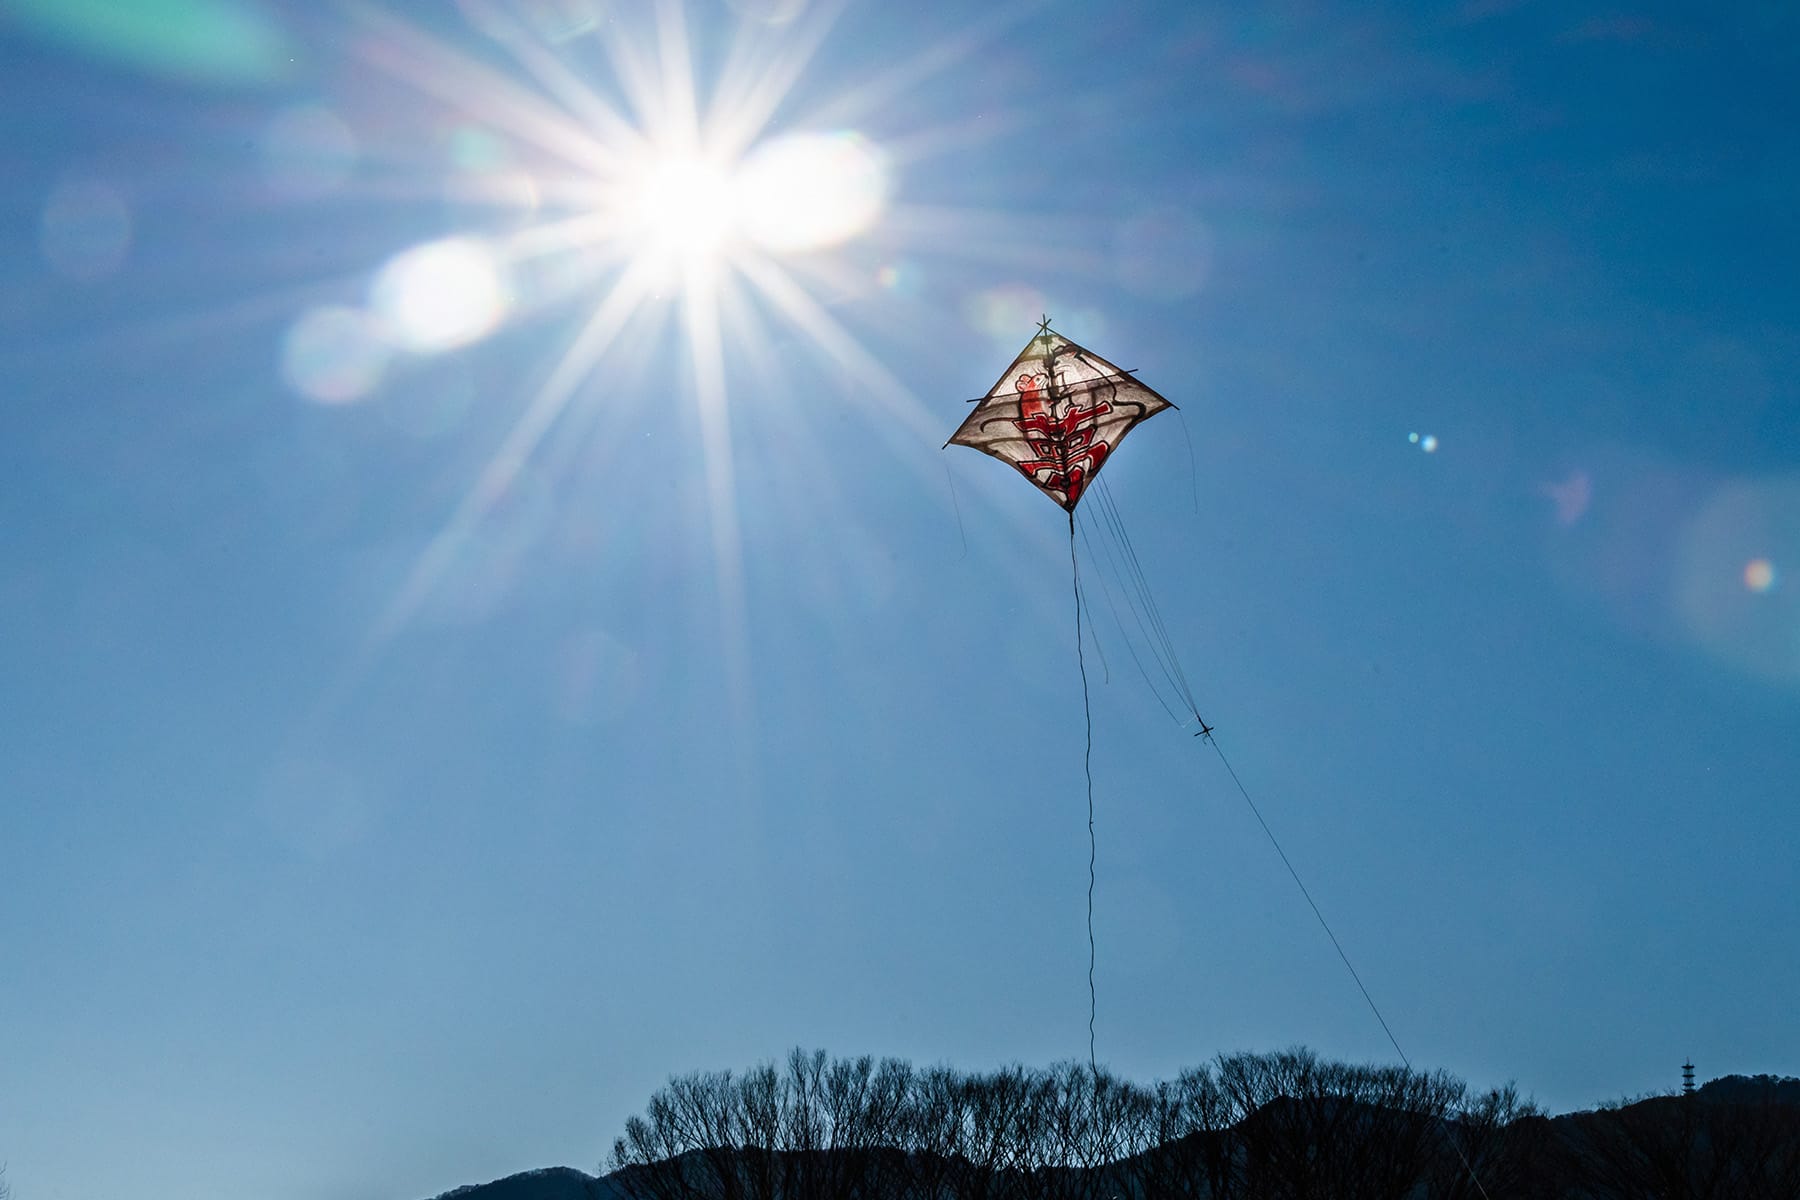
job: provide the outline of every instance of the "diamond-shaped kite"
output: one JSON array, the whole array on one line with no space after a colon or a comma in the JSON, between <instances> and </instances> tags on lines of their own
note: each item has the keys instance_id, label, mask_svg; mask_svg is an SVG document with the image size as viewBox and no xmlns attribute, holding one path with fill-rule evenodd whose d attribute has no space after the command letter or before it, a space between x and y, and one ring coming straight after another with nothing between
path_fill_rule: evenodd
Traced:
<instances>
[{"instance_id":1,"label":"diamond-shaped kite","mask_svg":"<svg viewBox=\"0 0 1800 1200\"><path fill-rule=\"evenodd\" d=\"M1071 514L1110 454L1136 424L1173 404L1113 364L1049 329L1047 317L1035 335L947 442L975 448L1015 467L1032 483Z\"/></svg>"}]
</instances>

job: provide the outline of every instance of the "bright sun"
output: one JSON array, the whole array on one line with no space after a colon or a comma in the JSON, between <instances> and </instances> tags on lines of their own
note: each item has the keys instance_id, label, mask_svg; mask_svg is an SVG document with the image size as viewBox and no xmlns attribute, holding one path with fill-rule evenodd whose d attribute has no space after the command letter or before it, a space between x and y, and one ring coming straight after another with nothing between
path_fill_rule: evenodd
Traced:
<instances>
[{"instance_id":1,"label":"bright sun","mask_svg":"<svg viewBox=\"0 0 1800 1200\"><path fill-rule=\"evenodd\" d=\"M689 259L711 259L725 249L739 226L740 190L729 167L701 156L679 152L654 158L639 172L628 205L628 224L649 252Z\"/></svg>"},{"instance_id":2,"label":"bright sun","mask_svg":"<svg viewBox=\"0 0 1800 1200\"><path fill-rule=\"evenodd\" d=\"M503 148L514 142L558 160L551 171L497 173L492 199L511 211L523 194L532 219L499 236L462 235L406 249L376 273L366 307L322 307L295 325L285 346L284 368L296 388L322 402L347 403L372 393L395 354L428 355L468 346L502 327L542 280L556 293L591 281L597 290L591 310L544 376L477 480L413 568L369 638L374 648L416 614L497 497L504 495L613 347L630 335L636 315L647 310L677 313L689 357L724 614L742 614L725 346L735 338L754 348L761 322L772 319L798 331L822 352L882 385L885 397L903 411L902 391L810 291L816 281L839 286L866 258L838 258L831 252L878 227L891 197L889 159L873 142L843 125L881 94L852 92L827 103L812 122L772 133L769 126L833 18L828 4L777 38L748 22L717 78L697 81L680 3L646 4L648 45L626 25L590 31L609 56L620 103L584 83L575 70L580 54L566 60L507 5L463 0L475 28L506 49L539 87L530 87L411 25L373 9L365 13L372 62L464 115Z\"/></svg>"},{"instance_id":3,"label":"bright sun","mask_svg":"<svg viewBox=\"0 0 1800 1200\"><path fill-rule=\"evenodd\" d=\"M644 252L694 263L713 263L749 249L776 254L818 250L841 243L866 230L880 214L887 187L885 167L878 152L857 134L791 134L762 143L736 163L685 150L653 154L634 174L627 204L627 224Z\"/></svg>"}]
</instances>

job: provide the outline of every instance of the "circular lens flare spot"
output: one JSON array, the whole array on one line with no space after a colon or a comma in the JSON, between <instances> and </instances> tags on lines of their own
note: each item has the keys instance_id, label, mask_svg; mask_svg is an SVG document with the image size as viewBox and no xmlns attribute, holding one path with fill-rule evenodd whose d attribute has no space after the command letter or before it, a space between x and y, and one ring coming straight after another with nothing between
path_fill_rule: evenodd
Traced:
<instances>
[{"instance_id":1,"label":"circular lens flare spot","mask_svg":"<svg viewBox=\"0 0 1800 1200\"><path fill-rule=\"evenodd\" d=\"M867 140L852 132L823 135L789 135L760 146L746 161L738 179L744 232L764 249L781 252L812 250L841 243L868 229L879 215L888 192L885 159Z\"/></svg>"},{"instance_id":2,"label":"circular lens flare spot","mask_svg":"<svg viewBox=\"0 0 1800 1200\"><path fill-rule=\"evenodd\" d=\"M922 270L910 262L899 262L880 267L877 273L877 282L882 288L900 295L909 297L918 295L923 284Z\"/></svg>"},{"instance_id":3,"label":"circular lens flare spot","mask_svg":"<svg viewBox=\"0 0 1800 1200\"><path fill-rule=\"evenodd\" d=\"M449 155L455 165L465 171L481 173L494 171L506 166L507 148L501 138L488 129L472 125L463 125L451 133L449 141Z\"/></svg>"},{"instance_id":4,"label":"circular lens flare spot","mask_svg":"<svg viewBox=\"0 0 1800 1200\"><path fill-rule=\"evenodd\" d=\"M328 305L308 311L289 329L282 347L282 373L288 384L304 397L325 404L345 404L364 398L377 386L387 366L392 352L375 320L364 310Z\"/></svg>"},{"instance_id":5,"label":"circular lens flare spot","mask_svg":"<svg viewBox=\"0 0 1800 1200\"><path fill-rule=\"evenodd\" d=\"M1003 284L972 296L965 305L968 320L976 330L999 339L1012 339L1019 329L1035 324L1039 317L1049 306L1043 294L1025 284Z\"/></svg>"},{"instance_id":6,"label":"circular lens flare spot","mask_svg":"<svg viewBox=\"0 0 1800 1200\"><path fill-rule=\"evenodd\" d=\"M373 308L384 318L400 346L419 353L432 353L472 343L491 332L505 315L507 300L500 263L483 243L459 237L410 249L389 262L375 279L371 295Z\"/></svg>"},{"instance_id":7,"label":"circular lens flare spot","mask_svg":"<svg viewBox=\"0 0 1800 1200\"><path fill-rule=\"evenodd\" d=\"M1800 473L1727 481L1680 525L1670 563L1675 611L1696 642L1728 664L1758 676L1800 685L1800 591L1782 586L1778 565L1796 557L1793 549L1800 546Z\"/></svg>"}]
</instances>

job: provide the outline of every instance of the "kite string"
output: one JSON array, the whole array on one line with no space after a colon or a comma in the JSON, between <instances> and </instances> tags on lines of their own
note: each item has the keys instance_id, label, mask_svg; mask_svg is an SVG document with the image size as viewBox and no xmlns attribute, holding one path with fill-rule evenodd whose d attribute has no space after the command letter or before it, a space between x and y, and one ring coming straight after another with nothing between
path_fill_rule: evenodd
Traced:
<instances>
[{"instance_id":1,"label":"kite string","mask_svg":"<svg viewBox=\"0 0 1800 1200\"><path fill-rule=\"evenodd\" d=\"M1097 488L1103 522L1108 525L1128 570L1127 574L1140 599L1158 650L1158 657L1172 674L1174 683L1187 708L1204 729L1206 723L1199 715L1193 693L1166 625L1149 586L1148 581L1110 489L1102 479Z\"/></svg>"},{"instance_id":2,"label":"kite string","mask_svg":"<svg viewBox=\"0 0 1800 1200\"><path fill-rule=\"evenodd\" d=\"M1115 573L1152 657L1156 658L1166 681L1171 684L1218 755L1231 780L1302 895L1380 1027L1409 1073L1412 1069L1411 1062L1320 907L1257 804L1200 715L1173 643L1110 490L1102 479L1093 490L1098 502L1096 529L1105 535L1100 542L1107 551L1101 562ZM1483 1200L1489 1195L1477 1171L1441 1114L1438 1119L1450 1146ZM1161 703L1162 697L1146 673L1145 678Z\"/></svg>"},{"instance_id":3,"label":"kite string","mask_svg":"<svg viewBox=\"0 0 1800 1200\"><path fill-rule=\"evenodd\" d=\"M1222 764L1315 916L1401 1061L1409 1073L1413 1070L1409 1059L1335 934L1252 797L1227 758L1215 737L1209 735L1206 740L1211 743ZM1440 1112L1437 1119L1445 1134L1447 1141L1483 1200L1490 1200L1489 1194L1469 1157L1465 1153L1450 1128L1448 1121Z\"/></svg>"},{"instance_id":4,"label":"kite string","mask_svg":"<svg viewBox=\"0 0 1800 1200\"><path fill-rule=\"evenodd\" d=\"M1098 1080L1095 1046L1095 1030L1097 1006L1095 984L1096 954L1093 923L1096 851L1093 782L1091 767L1092 740L1092 717L1083 647L1082 605L1074 513L1072 508L1069 512L1070 552L1076 623L1076 641L1083 697L1086 740L1084 755L1084 772L1086 776L1088 819L1090 850L1087 902L1087 931L1090 953L1088 968L1088 983L1090 994L1090 1014L1088 1023L1090 1070L1094 1079Z\"/></svg>"},{"instance_id":5,"label":"kite string","mask_svg":"<svg viewBox=\"0 0 1800 1200\"><path fill-rule=\"evenodd\" d=\"M1411 1070L1413 1066L1382 1012L1345 949L1312 894L1269 824L1228 758L1199 711L1180 658L1175 655L1175 645L1150 589L1150 583L1125 528L1125 523L1105 479L1094 480L1093 494L1097 502L1090 521L1104 553L1100 557L1102 591L1111 605L1112 591L1107 572L1111 571L1118 584L1147 650L1156 661L1166 683L1174 688L1176 698L1201 726L1201 735L1210 743L1247 806L1291 878L1327 938L1369 1009L1406 1069ZM1442 1115L1438 1115L1438 1124L1444 1128L1444 1135L1483 1200L1489 1200L1489 1194L1473 1164ZM1163 697L1160 689L1139 661L1139 673L1145 677L1145 682L1172 720L1183 723ZM1135 661L1139 657L1121 620L1120 632ZM1089 897L1089 937L1093 936L1093 898ZM1093 779L1089 778L1089 811L1093 810ZM1118 608L1114 607L1114 619L1118 619ZM1080 612L1076 612L1076 622L1080 622ZM1093 554L1093 545L1089 545L1089 554Z\"/></svg>"},{"instance_id":6,"label":"kite string","mask_svg":"<svg viewBox=\"0 0 1800 1200\"><path fill-rule=\"evenodd\" d=\"M1090 507L1087 524L1099 538L1102 587L1112 605L1112 581L1116 581L1136 628L1137 638L1133 638L1120 618L1120 631L1149 688L1177 726L1187 722L1175 713L1178 708L1197 715L1196 703L1162 619L1115 507L1103 477L1092 491L1095 507ZM1151 680L1135 647L1140 640L1152 658L1173 698L1165 698L1164 687ZM1117 606L1113 606L1115 618L1119 618Z\"/></svg>"},{"instance_id":7,"label":"kite string","mask_svg":"<svg viewBox=\"0 0 1800 1200\"><path fill-rule=\"evenodd\" d=\"M1252 797L1227 758L1215 737L1209 735L1206 740L1211 743L1222 764L1315 916L1408 1073L1413 1071L1410 1061L1330 925ZM1437 1118L1449 1144L1483 1200L1491 1199L1472 1163L1458 1142L1441 1112Z\"/></svg>"},{"instance_id":8,"label":"kite string","mask_svg":"<svg viewBox=\"0 0 1800 1200\"><path fill-rule=\"evenodd\" d=\"M1192 711L1191 697L1183 695L1183 688L1171 671L1168 654L1157 648L1146 611L1146 599L1141 595L1134 595L1126 580L1127 573L1121 568L1116 551L1118 540L1116 533L1103 529L1109 536L1099 539L1102 589L1113 612L1126 645L1152 693L1177 725L1184 723L1182 718L1176 715L1175 708L1184 706ZM1168 686L1175 694L1174 705L1164 698L1163 688L1150 678L1135 647L1136 640L1141 640L1150 652ZM1112 579L1118 580L1120 589L1138 632L1138 639L1133 639L1125 628L1113 598ZM1088 526L1095 526L1095 519L1090 516ZM1096 495L1105 496L1097 490Z\"/></svg>"},{"instance_id":9,"label":"kite string","mask_svg":"<svg viewBox=\"0 0 1800 1200\"><path fill-rule=\"evenodd\" d=\"M1255 802L1230 763L1215 737L1208 737L1227 772L1318 921L1404 1066L1411 1070L1410 1061L1322 912Z\"/></svg>"},{"instance_id":10,"label":"kite string","mask_svg":"<svg viewBox=\"0 0 1800 1200\"><path fill-rule=\"evenodd\" d=\"M1185 417L1185 413L1177 409L1178 422L1182 430L1187 449L1190 465L1190 486L1192 495L1193 513L1198 516L1197 461Z\"/></svg>"},{"instance_id":11,"label":"kite string","mask_svg":"<svg viewBox=\"0 0 1800 1200\"><path fill-rule=\"evenodd\" d=\"M1103 571L1100 577L1102 594L1118 628L1122 642L1147 687L1172 720L1179 726L1182 721L1168 703L1145 667L1134 642L1127 631L1107 575ZM1091 522L1080 527L1080 534L1091 560L1096 557L1095 543L1089 528ZM1089 635L1102 657L1103 666L1105 661L1097 629L1090 628ZM1084 598L1091 593L1084 588ZM1106 550L1106 544L1101 542L1101 549Z\"/></svg>"}]
</instances>

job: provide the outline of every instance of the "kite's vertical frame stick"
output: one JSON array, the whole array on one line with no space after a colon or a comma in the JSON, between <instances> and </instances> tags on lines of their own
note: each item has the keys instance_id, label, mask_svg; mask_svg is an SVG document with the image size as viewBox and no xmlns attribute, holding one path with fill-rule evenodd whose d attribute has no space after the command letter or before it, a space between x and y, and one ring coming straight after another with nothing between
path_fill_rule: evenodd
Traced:
<instances>
[{"instance_id":1,"label":"kite's vertical frame stick","mask_svg":"<svg viewBox=\"0 0 1800 1200\"><path fill-rule=\"evenodd\" d=\"M1090 1017L1088 1025L1090 1049L1090 1071L1098 1088L1097 1061L1095 1051L1095 1030L1097 1006L1095 983L1096 954L1093 921L1096 851L1093 787L1091 767L1092 735L1092 718L1083 647L1083 622L1073 507L1068 510L1070 537L1070 551L1076 624L1076 640L1084 707L1085 731L1084 771L1086 778L1090 852L1087 903L1087 930L1090 953L1088 984L1090 992Z\"/></svg>"}]
</instances>

